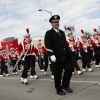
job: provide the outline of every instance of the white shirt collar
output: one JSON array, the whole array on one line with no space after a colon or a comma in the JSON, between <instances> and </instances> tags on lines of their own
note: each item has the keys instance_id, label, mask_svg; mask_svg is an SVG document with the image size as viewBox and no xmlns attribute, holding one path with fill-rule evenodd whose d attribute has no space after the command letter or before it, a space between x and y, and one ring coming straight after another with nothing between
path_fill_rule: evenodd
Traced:
<instances>
[{"instance_id":1,"label":"white shirt collar","mask_svg":"<svg viewBox=\"0 0 100 100\"><path fill-rule=\"evenodd\" d=\"M57 32L59 32L59 29L52 28Z\"/></svg>"}]
</instances>

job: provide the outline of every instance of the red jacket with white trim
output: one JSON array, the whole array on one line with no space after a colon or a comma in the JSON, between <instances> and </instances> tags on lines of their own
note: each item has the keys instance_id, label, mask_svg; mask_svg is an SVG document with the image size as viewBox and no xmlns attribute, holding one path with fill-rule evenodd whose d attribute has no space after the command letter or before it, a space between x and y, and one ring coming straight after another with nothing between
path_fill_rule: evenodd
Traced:
<instances>
[{"instance_id":1,"label":"red jacket with white trim","mask_svg":"<svg viewBox=\"0 0 100 100\"><path fill-rule=\"evenodd\" d=\"M18 60L18 55L15 53L9 53L9 55L8 55L10 60Z\"/></svg>"},{"instance_id":2,"label":"red jacket with white trim","mask_svg":"<svg viewBox=\"0 0 100 100\"><path fill-rule=\"evenodd\" d=\"M41 48L37 48L38 50L38 54L41 55L45 54L48 55L46 48L43 46L39 47Z\"/></svg>"},{"instance_id":3,"label":"red jacket with white trim","mask_svg":"<svg viewBox=\"0 0 100 100\"><path fill-rule=\"evenodd\" d=\"M18 51L20 55L23 51L24 52L27 54L32 55L36 55L37 57L38 53L38 52L35 46L33 46L35 45L31 43L27 43L24 41L20 43L18 47Z\"/></svg>"},{"instance_id":4,"label":"red jacket with white trim","mask_svg":"<svg viewBox=\"0 0 100 100\"><path fill-rule=\"evenodd\" d=\"M73 39L68 39L66 43L67 43L67 45L72 52L75 51L76 51L76 47L75 40Z\"/></svg>"}]
</instances>

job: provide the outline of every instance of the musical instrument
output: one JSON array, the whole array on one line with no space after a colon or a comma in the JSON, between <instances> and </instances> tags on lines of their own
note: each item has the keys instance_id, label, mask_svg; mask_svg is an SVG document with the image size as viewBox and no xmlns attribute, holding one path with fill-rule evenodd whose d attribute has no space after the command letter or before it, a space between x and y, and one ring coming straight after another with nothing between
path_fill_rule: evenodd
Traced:
<instances>
[{"instance_id":1,"label":"musical instrument","mask_svg":"<svg viewBox=\"0 0 100 100\"><path fill-rule=\"evenodd\" d=\"M30 44L27 44L27 51L22 53L16 63L13 69L14 72L17 68L19 61L21 60L25 61L25 57L27 56L28 51L30 48ZM26 49L26 48L25 47L25 49Z\"/></svg>"},{"instance_id":2,"label":"musical instrument","mask_svg":"<svg viewBox=\"0 0 100 100\"><path fill-rule=\"evenodd\" d=\"M74 49L74 45L76 45L72 42L70 42L70 48L72 51L76 51Z\"/></svg>"},{"instance_id":3,"label":"musical instrument","mask_svg":"<svg viewBox=\"0 0 100 100\"><path fill-rule=\"evenodd\" d=\"M22 60L25 61L25 57L27 56L28 51L30 48L30 44L27 44L25 49L27 49L27 51L25 52L23 57Z\"/></svg>"}]
</instances>

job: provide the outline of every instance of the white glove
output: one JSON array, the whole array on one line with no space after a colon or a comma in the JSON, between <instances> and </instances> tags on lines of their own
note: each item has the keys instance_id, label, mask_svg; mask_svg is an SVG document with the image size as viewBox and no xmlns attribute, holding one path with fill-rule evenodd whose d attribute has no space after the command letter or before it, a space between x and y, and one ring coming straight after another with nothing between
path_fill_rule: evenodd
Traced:
<instances>
[{"instance_id":1,"label":"white glove","mask_svg":"<svg viewBox=\"0 0 100 100\"><path fill-rule=\"evenodd\" d=\"M89 46L92 47L92 45Z\"/></svg>"},{"instance_id":2,"label":"white glove","mask_svg":"<svg viewBox=\"0 0 100 100\"><path fill-rule=\"evenodd\" d=\"M76 46L79 47L79 45Z\"/></svg>"},{"instance_id":3,"label":"white glove","mask_svg":"<svg viewBox=\"0 0 100 100\"><path fill-rule=\"evenodd\" d=\"M50 57L52 62L56 62L56 58L55 55L53 55Z\"/></svg>"},{"instance_id":4,"label":"white glove","mask_svg":"<svg viewBox=\"0 0 100 100\"><path fill-rule=\"evenodd\" d=\"M44 56L42 54L41 58L44 59Z\"/></svg>"},{"instance_id":5,"label":"white glove","mask_svg":"<svg viewBox=\"0 0 100 100\"><path fill-rule=\"evenodd\" d=\"M85 46L84 44L84 48L87 48L86 44Z\"/></svg>"},{"instance_id":6,"label":"white glove","mask_svg":"<svg viewBox=\"0 0 100 100\"><path fill-rule=\"evenodd\" d=\"M72 47L74 45L69 45L69 47Z\"/></svg>"},{"instance_id":7,"label":"white glove","mask_svg":"<svg viewBox=\"0 0 100 100\"><path fill-rule=\"evenodd\" d=\"M38 56L36 56L37 61L38 60Z\"/></svg>"},{"instance_id":8,"label":"white glove","mask_svg":"<svg viewBox=\"0 0 100 100\"><path fill-rule=\"evenodd\" d=\"M97 44L98 42L96 39L95 43Z\"/></svg>"}]
</instances>

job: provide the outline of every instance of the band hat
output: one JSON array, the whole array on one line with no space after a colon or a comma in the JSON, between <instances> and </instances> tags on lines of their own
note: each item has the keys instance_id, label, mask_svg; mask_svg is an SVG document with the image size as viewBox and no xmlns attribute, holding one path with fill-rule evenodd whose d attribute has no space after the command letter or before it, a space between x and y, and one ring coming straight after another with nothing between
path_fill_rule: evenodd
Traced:
<instances>
[{"instance_id":1,"label":"band hat","mask_svg":"<svg viewBox=\"0 0 100 100\"><path fill-rule=\"evenodd\" d=\"M98 35L98 33L97 29L92 29L94 30L93 35L93 36Z\"/></svg>"},{"instance_id":2,"label":"band hat","mask_svg":"<svg viewBox=\"0 0 100 100\"><path fill-rule=\"evenodd\" d=\"M79 42L81 40L78 38L77 37L76 42Z\"/></svg>"},{"instance_id":3,"label":"band hat","mask_svg":"<svg viewBox=\"0 0 100 100\"><path fill-rule=\"evenodd\" d=\"M67 28L68 30L67 36L72 35L73 35L73 34L70 27Z\"/></svg>"},{"instance_id":4,"label":"band hat","mask_svg":"<svg viewBox=\"0 0 100 100\"><path fill-rule=\"evenodd\" d=\"M25 33L24 37L30 37L29 30L29 28L26 29L26 35Z\"/></svg>"},{"instance_id":5,"label":"band hat","mask_svg":"<svg viewBox=\"0 0 100 100\"><path fill-rule=\"evenodd\" d=\"M84 30L81 30L82 36L81 34L81 38L86 38L86 36Z\"/></svg>"},{"instance_id":6,"label":"band hat","mask_svg":"<svg viewBox=\"0 0 100 100\"><path fill-rule=\"evenodd\" d=\"M60 16L58 15L53 15L49 20L50 23L55 22L59 22L60 18Z\"/></svg>"},{"instance_id":7,"label":"band hat","mask_svg":"<svg viewBox=\"0 0 100 100\"><path fill-rule=\"evenodd\" d=\"M1 46L0 45L0 50L1 52L5 52L6 50Z\"/></svg>"},{"instance_id":8,"label":"band hat","mask_svg":"<svg viewBox=\"0 0 100 100\"><path fill-rule=\"evenodd\" d=\"M41 42L41 39L39 39L37 45L39 44L43 44Z\"/></svg>"},{"instance_id":9,"label":"band hat","mask_svg":"<svg viewBox=\"0 0 100 100\"><path fill-rule=\"evenodd\" d=\"M14 50L17 51L19 49L17 48Z\"/></svg>"},{"instance_id":10,"label":"band hat","mask_svg":"<svg viewBox=\"0 0 100 100\"><path fill-rule=\"evenodd\" d=\"M13 48L12 44L10 44L10 50L14 50L14 46Z\"/></svg>"},{"instance_id":11,"label":"band hat","mask_svg":"<svg viewBox=\"0 0 100 100\"><path fill-rule=\"evenodd\" d=\"M1 54L4 48L1 46L0 47L0 52Z\"/></svg>"}]
</instances>

